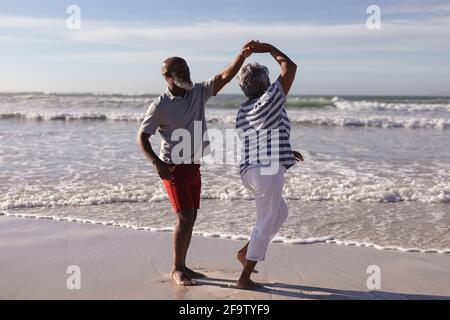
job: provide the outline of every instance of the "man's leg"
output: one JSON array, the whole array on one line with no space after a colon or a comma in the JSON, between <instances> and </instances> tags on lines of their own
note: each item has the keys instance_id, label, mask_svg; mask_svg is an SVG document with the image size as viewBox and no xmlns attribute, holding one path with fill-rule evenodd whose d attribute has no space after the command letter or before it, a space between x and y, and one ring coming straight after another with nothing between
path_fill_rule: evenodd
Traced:
<instances>
[{"instance_id":1,"label":"man's leg","mask_svg":"<svg viewBox=\"0 0 450 320\"><path fill-rule=\"evenodd\" d=\"M194 227L197 216L197 211L198 210L194 209L193 214L193 221L192 226L188 231L188 233L186 243L186 247L183 259L183 264L186 268L186 258L187 254L190 244L192 236L193 231L193 227Z\"/></svg>"},{"instance_id":2,"label":"man's leg","mask_svg":"<svg viewBox=\"0 0 450 320\"><path fill-rule=\"evenodd\" d=\"M188 173L189 181L189 192L192 202L192 204L195 209L193 209L193 221L192 226L189 231L186 243L186 247L185 252L183 259L183 264L189 276L193 278L202 278L206 276L201 273L196 272L192 270L186 266L186 258L189 248L192 236L193 230L194 225L197 217L197 211L200 206L201 190L201 182L200 165L190 165L189 168L189 175Z\"/></svg>"},{"instance_id":3,"label":"man's leg","mask_svg":"<svg viewBox=\"0 0 450 320\"><path fill-rule=\"evenodd\" d=\"M174 258L173 260L174 264L172 272L172 278L178 285L183 286L190 286L195 285L195 281L189 276L185 268L184 263L185 256L187 247L187 243L190 230L192 231L194 220L194 210L186 210L177 213L177 225L175 229L174 236Z\"/></svg>"},{"instance_id":4,"label":"man's leg","mask_svg":"<svg viewBox=\"0 0 450 320\"><path fill-rule=\"evenodd\" d=\"M197 216L197 209L194 209L193 221L192 226L189 231L188 234L186 242L186 246L183 259L183 264L186 271L190 277L195 278L202 278L206 276L202 273L196 272L186 266L186 258L187 254L190 244L192 236L193 230Z\"/></svg>"}]
</instances>

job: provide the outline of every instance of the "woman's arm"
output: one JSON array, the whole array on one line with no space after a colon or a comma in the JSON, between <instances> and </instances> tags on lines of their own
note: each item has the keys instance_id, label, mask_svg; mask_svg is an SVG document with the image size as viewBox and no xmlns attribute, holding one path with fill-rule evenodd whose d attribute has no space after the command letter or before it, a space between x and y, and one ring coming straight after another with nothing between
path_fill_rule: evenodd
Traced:
<instances>
[{"instance_id":1,"label":"woman's arm","mask_svg":"<svg viewBox=\"0 0 450 320\"><path fill-rule=\"evenodd\" d=\"M234 78L242 66L244 62L252 53L251 49L255 41L250 41L244 45L239 54L233 61L233 62L226 67L219 74L215 76L214 83L214 96L229 82Z\"/></svg>"},{"instance_id":2,"label":"woman's arm","mask_svg":"<svg viewBox=\"0 0 450 320\"><path fill-rule=\"evenodd\" d=\"M285 95L287 95L290 89L295 78L296 73L297 69L297 66L289 57L272 45L266 43L262 43L256 42L253 46L252 51L256 53L270 53L275 60L280 64L281 71L278 79L282 85Z\"/></svg>"}]
</instances>

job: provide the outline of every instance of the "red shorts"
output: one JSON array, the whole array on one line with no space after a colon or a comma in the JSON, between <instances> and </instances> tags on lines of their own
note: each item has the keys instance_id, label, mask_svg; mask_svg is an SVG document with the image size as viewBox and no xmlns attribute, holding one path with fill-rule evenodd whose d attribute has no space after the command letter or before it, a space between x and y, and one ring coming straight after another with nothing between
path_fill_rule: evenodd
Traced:
<instances>
[{"instance_id":1,"label":"red shorts","mask_svg":"<svg viewBox=\"0 0 450 320\"><path fill-rule=\"evenodd\" d=\"M174 171L172 172L173 178L169 179L163 179L163 183L174 211L178 213L182 211L195 209L199 209L200 201L201 185L200 164L182 164L180 165L176 165Z\"/></svg>"}]
</instances>

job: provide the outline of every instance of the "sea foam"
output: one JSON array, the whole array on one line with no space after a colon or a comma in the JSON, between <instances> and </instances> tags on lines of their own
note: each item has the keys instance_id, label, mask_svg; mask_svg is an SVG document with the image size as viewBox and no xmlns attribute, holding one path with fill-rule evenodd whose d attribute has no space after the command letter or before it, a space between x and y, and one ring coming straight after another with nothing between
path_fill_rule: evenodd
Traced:
<instances>
[{"instance_id":1,"label":"sea foam","mask_svg":"<svg viewBox=\"0 0 450 320\"><path fill-rule=\"evenodd\" d=\"M322 243L339 245L344 246L351 246L363 248L372 248L378 250L430 254L450 254L450 248L445 249L425 248L405 248L397 246L382 246L372 243L367 243L350 240L342 240L336 239L332 236L328 236L324 237L312 237L303 239L299 238L289 239L291 238L277 237L270 242L291 245L308 245ZM110 225L110 221L98 221L87 219L73 219L69 217L64 219L55 219L57 218L52 216L34 215L18 214L7 212L0 214L9 217L36 219L73 222L79 222L96 225ZM171 232L175 229L172 227L165 227L153 228L149 226L140 226L121 223L113 224L112 227L117 227L131 229L143 232ZM203 233L199 232L194 232L194 234L205 237L214 237L242 241L246 241L250 239L250 235L229 234L225 234L218 232L207 232Z\"/></svg>"}]
</instances>

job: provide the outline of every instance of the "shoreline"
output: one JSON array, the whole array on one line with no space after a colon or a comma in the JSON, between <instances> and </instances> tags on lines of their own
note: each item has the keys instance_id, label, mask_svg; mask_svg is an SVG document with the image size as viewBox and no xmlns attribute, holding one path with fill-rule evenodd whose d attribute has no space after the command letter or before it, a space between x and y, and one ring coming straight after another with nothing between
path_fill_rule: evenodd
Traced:
<instances>
[{"instance_id":1,"label":"shoreline","mask_svg":"<svg viewBox=\"0 0 450 320\"><path fill-rule=\"evenodd\" d=\"M343 246L339 246L323 243L289 246L274 243L269 246L266 261L257 265L258 273L251 278L264 285L263 289L253 290L239 290L233 287L241 271L241 267L233 255L245 241L225 241L219 238L206 238L194 235L188 258L189 266L208 275L206 279L198 280L198 287L175 287L170 278L172 235L166 232L142 232L128 228L109 228L99 225L72 223L42 219L25 219L2 216L0 220L0 264L7 266L0 276L0 299L228 299L450 299L450 257L446 255L429 255ZM70 290L65 286L68 278L67 268L73 264L81 268L81 290ZM380 289L367 287L371 266L378 266L380 270Z\"/></svg>"},{"instance_id":2,"label":"shoreline","mask_svg":"<svg viewBox=\"0 0 450 320\"><path fill-rule=\"evenodd\" d=\"M406 248L399 246L382 246L372 243L366 243L350 240L339 240L332 236L323 237L300 239L287 239L279 237L275 237L271 242L272 244L297 245L304 245L320 243L331 244L342 246L360 248L371 248L382 251L389 251L411 253L450 255L450 248L441 249L431 248L424 249L422 248ZM31 215L24 214L4 213L0 212L0 219L2 216L14 218L19 218L68 222L80 224L84 224L99 225L120 228L130 229L138 231L155 232L171 232L175 229L172 227L166 227L158 228L137 226L109 221L97 221L88 219L64 217ZM197 232L194 230L193 234L207 239L210 238L214 238L228 240L243 240L247 241L251 238L248 236L240 235L222 234L218 232Z\"/></svg>"},{"instance_id":3,"label":"shoreline","mask_svg":"<svg viewBox=\"0 0 450 320\"><path fill-rule=\"evenodd\" d=\"M109 92L95 91L38 91L0 91L0 95L28 95L32 94L43 95L74 95L78 96L82 95L91 96L116 96L131 97L157 97L162 93L138 92L121 92L111 91ZM413 98L418 99L422 98L427 99L434 99L438 98L446 99L450 99L450 95L421 95L387 94L340 94L336 93L328 94L330 93L318 94L296 94L294 93L289 95L295 98L296 97L303 97L307 98L312 97L340 97L363 98L367 97L380 98L391 98L404 99ZM243 97L242 92L238 92L234 93L222 93L221 96L226 96Z\"/></svg>"}]
</instances>

